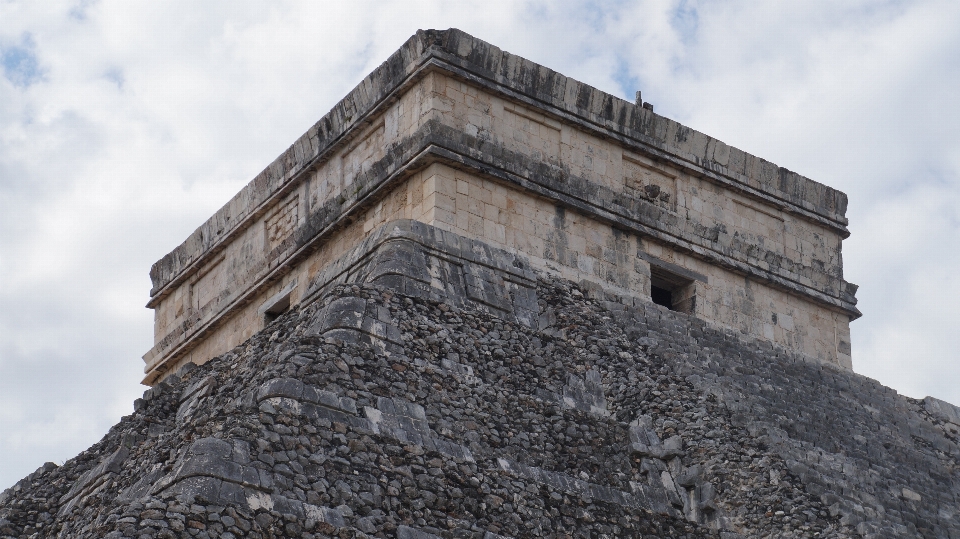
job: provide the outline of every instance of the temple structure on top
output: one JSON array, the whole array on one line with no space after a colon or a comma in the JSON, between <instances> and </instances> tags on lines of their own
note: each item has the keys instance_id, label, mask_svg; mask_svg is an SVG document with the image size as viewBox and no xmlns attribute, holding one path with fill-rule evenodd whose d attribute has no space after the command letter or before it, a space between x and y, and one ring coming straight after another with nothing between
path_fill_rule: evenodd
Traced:
<instances>
[{"instance_id":1,"label":"temple structure on top","mask_svg":"<svg viewBox=\"0 0 960 539\"><path fill-rule=\"evenodd\" d=\"M854 286L843 279L841 243L847 236L846 195L654 113L650 108L617 98L456 30L418 32L192 235L153 266L150 308L155 309L155 345L145 356L145 384L154 384L186 362L202 363L240 344L292 306L314 300L333 284L376 281L423 294L445 294L533 326L540 322L534 286L539 272L583 282L610 300L655 303L850 370L849 322L858 317ZM376 335L378 327L361 328Z\"/></svg>"}]
</instances>

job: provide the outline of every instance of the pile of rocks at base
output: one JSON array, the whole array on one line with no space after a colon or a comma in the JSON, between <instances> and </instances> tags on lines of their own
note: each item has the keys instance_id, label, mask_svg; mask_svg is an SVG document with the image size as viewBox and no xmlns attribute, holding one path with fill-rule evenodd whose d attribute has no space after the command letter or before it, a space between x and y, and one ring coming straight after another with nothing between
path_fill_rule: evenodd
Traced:
<instances>
[{"instance_id":1,"label":"pile of rocks at base","mask_svg":"<svg viewBox=\"0 0 960 539\"><path fill-rule=\"evenodd\" d=\"M957 427L946 402L909 400L869 379L803 358L655 305L609 297L589 287L544 277L536 284L540 323L534 328L477 309L452 307L449 302L405 296L378 286L339 286L319 301L287 313L243 345L199 367L190 365L151 389L101 441L62 466L47 464L0 495L0 537L397 538L401 539L535 537L739 538L744 537L960 537Z\"/></svg>"}]
</instances>

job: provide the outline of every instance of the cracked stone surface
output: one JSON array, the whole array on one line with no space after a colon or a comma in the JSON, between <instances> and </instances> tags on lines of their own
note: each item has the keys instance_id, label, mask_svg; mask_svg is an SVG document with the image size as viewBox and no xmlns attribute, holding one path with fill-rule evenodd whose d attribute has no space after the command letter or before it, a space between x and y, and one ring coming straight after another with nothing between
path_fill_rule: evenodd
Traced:
<instances>
[{"instance_id":1,"label":"cracked stone surface","mask_svg":"<svg viewBox=\"0 0 960 539\"><path fill-rule=\"evenodd\" d=\"M624 304L571 282L539 276L535 286L539 325L441 297L410 297L384 285L337 285L315 303L293 309L241 346L199 367L189 365L148 391L102 440L62 466L47 464L0 495L0 537L226 537L384 538L617 537L669 538L810 537L960 537L957 409L941 401L908 399L874 381L711 326L694 318L645 303Z\"/></svg>"}]
</instances>

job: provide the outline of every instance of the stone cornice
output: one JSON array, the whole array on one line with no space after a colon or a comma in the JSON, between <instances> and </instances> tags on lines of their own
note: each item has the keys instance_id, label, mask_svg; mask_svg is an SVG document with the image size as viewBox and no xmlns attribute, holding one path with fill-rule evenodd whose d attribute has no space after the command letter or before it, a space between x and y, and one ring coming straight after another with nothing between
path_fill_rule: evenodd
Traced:
<instances>
[{"instance_id":1,"label":"stone cornice","mask_svg":"<svg viewBox=\"0 0 960 539\"><path fill-rule=\"evenodd\" d=\"M152 298L148 306L154 306L171 289L201 267L209 256L216 254L288 192L297 187L302 176L327 159L428 70L439 69L486 86L511 99L533 103L545 111L693 171L703 177L752 196L798 216L828 226L846 237L846 195L755 157L656 114L485 43L458 30L435 31L419 31L219 211L151 269Z\"/></svg>"},{"instance_id":2,"label":"stone cornice","mask_svg":"<svg viewBox=\"0 0 960 539\"><path fill-rule=\"evenodd\" d=\"M633 233L668 243L679 250L835 310L856 318L860 316L854 295L847 292L847 282L798 264L790 271L785 262L769 270L759 267L772 252L753 260L719 249L706 238L670 225L683 221L678 216L640 199L630 197L569 174L561 167L544 163L467 135L432 120L415 133L392 147L386 156L344 189L350 196L336 197L311 211L304 226L300 227L269 256L237 280L237 286L226 289L214 312L201 312L162 338L146 357L148 372L179 356L195 342L247 304L263 290L295 267L362 211L378 201L400 182L435 162L464 169L504 183L511 184ZM827 285L816 286L815 281L823 281Z\"/></svg>"}]
</instances>

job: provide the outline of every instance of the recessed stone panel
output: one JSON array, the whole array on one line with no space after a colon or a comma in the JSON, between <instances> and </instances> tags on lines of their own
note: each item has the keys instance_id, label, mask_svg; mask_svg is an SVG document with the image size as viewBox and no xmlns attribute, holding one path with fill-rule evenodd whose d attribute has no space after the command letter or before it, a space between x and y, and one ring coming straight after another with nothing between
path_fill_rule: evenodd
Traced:
<instances>
[{"instance_id":1,"label":"recessed stone panel","mask_svg":"<svg viewBox=\"0 0 960 539\"><path fill-rule=\"evenodd\" d=\"M658 164L651 160L640 155L624 152L623 156L624 186L625 191L632 196L647 200L671 211L675 211L677 206L677 172L671 168Z\"/></svg>"}]
</instances>

